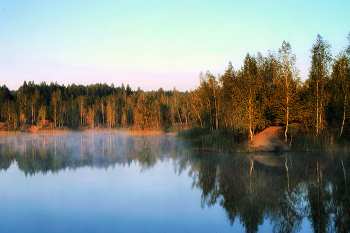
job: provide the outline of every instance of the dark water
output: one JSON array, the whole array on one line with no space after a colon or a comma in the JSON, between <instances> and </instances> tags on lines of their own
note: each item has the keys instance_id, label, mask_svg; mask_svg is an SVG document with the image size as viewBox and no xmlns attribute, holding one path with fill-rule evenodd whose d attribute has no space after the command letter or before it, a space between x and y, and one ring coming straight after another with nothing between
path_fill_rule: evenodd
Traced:
<instances>
[{"instance_id":1,"label":"dark water","mask_svg":"<svg viewBox=\"0 0 350 233\"><path fill-rule=\"evenodd\" d=\"M27 135L0 135L0 232L350 232L350 175L350 156L344 153L314 153L284 154L278 157L270 154L222 154L192 151L189 145L169 135L135 135L124 133L86 133Z\"/></svg>"}]
</instances>

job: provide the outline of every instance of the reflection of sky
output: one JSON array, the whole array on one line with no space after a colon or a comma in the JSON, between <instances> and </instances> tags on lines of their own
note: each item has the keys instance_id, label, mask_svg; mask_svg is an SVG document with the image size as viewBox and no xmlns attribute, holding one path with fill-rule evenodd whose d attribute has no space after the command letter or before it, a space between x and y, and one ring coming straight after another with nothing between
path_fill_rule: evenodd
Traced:
<instances>
[{"instance_id":1,"label":"reflection of sky","mask_svg":"<svg viewBox=\"0 0 350 233\"><path fill-rule=\"evenodd\" d=\"M201 190L191 189L192 179L187 176L188 170L179 175L174 173L172 160L166 162L158 162L152 169L141 173L139 163L133 163L129 166L116 165L114 168L100 169L84 167L74 171L67 169L56 174L49 173L45 175L25 176L14 164L6 171L0 171L0 203L1 207L0 214L0 232L109 232L227 232L233 230L227 220L225 211L217 205L209 209L205 207L203 211L200 206ZM243 233L245 231L238 223L236 224Z\"/></svg>"}]
</instances>

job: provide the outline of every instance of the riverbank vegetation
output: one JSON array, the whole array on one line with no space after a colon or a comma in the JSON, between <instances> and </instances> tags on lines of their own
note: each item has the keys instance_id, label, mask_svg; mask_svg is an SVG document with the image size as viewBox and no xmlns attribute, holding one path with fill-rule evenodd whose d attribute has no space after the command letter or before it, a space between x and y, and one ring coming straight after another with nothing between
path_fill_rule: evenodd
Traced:
<instances>
[{"instance_id":1,"label":"riverbank vegetation","mask_svg":"<svg viewBox=\"0 0 350 233\"><path fill-rule=\"evenodd\" d=\"M240 140L253 139L256 133L271 125L280 125L284 127L283 140L298 149L309 150L310 139L317 149L330 145L346 145L350 140L349 116L350 112L350 34L348 35L349 43L342 52L333 57L331 53L331 45L318 34L310 50L311 63L309 70L309 77L304 83L300 80L295 56L289 43L284 40L278 52L270 52L264 57L260 52L255 55L247 54L241 68L235 70L230 61L223 75L214 75L208 71L199 75L200 83L195 90L181 92L175 89L166 91L160 88L156 91L133 90L129 85L117 87L113 85L99 84L85 86L73 84L66 86L55 83L43 83L25 82L17 91L10 91L4 84L0 89L0 131L33 131L56 130L62 127L66 129L112 129L119 128L138 131L159 131L172 132L198 128L187 133L196 142L198 146L205 149L210 147L223 148L222 143L229 145L241 144ZM185 133L180 134L185 137Z\"/></svg>"}]
</instances>

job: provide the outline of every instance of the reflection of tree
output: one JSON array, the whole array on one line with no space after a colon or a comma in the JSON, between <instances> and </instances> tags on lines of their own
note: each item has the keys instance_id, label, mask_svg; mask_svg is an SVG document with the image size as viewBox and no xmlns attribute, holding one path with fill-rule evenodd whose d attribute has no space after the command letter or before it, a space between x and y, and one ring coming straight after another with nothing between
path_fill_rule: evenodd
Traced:
<instances>
[{"instance_id":1,"label":"reflection of tree","mask_svg":"<svg viewBox=\"0 0 350 233\"><path fill-rule=\"evenodd\" d=\"M142 171L143 170L148 169L156 164L156 163L158 159L156 155L152 153L151 149L148 147L146 147L139 151L137 155L138 161L140 163Z\"/></svg>"},{"instance_id":2,"label":"reflection of tree","mask_svg":"<svg viewBox=\"0 0 350 233\"><path fill-rule=\"evenodd\" d=\"M263 224L264 218L271 208L272 201L274 193L271 192L271 179L265 171L263 171L264 165L250 159L247 167L246 167L244 175L246 180L249 180L246 185L246 193L245 197L241 200L242 204L242 208L240 210L240 221L245 228L246 228L246 232L257 232L259 225Z\"/></svg>"},{"instance_id":3,"label":"reflection of tree","mask_svg":"<svg viewBox=\"0 0 350 233\"><path fill-rule=\"evenodd\" d=\"M174 167L174 172L179 174L179 175L185 170L186 170L189 165L189 157L191 153L191 151L190 150L186 150L186 147L181 147L180 145L174 144L173 143L173 147L171 151L172 153L169 154L170 158L172 158Z\"/></svg>"},{"instance_id":4,"label":"reflection of tree","mask_svg":"<svg viewBox=\"0 0 350 233\"><path fill-rule=\"evenodd\" d=\"M330 219L331 209L331 193L329 188L329 184L324 177L324 163L318 159L317 161L313 161L310 165L312 169L309 174L311 178L307 183L308 194L307 195L308 205L307 207L308 217L315 232L329 232L331 225Z\"/></svg>"},{"instance_id":5,"label":"reflection of tree","mask_svg":"<svg viewBox=\"0 0 350 233\"><path fill-rule=\"evenodd\" d=\"M200 162L196 165L198 165L197 170L198 170L197 177L195 177L199 180L193 184L193 185L202 190L201 203L202 209L206 205L209 207L215 204L217 200L217 189L216 185L217 171L217 165L209 160L205 159L203 161L200 157L199 160L204 162Z\"/></svg>"},{"instance_id":6,"label":"reflection of tree","mask_svg":"<svg viewBox=\"0 0 350 233\"><path fill-rule=\"evenodd\" d=\"M0 170L5 170L5 171L9 168L11 164L14 159L15 155L12 153L10 148L8 147L10 146L4 146L0 144Z\"/></svg>"},{"instance_id":7,"label":"reflection of tree","mask_svg":"<svg viewBox=\"0 0 350 233\"><path fill-rule=\"evenodd\" d=\"M246 228L246 232L250 232L249 233L258 231L258 226L262 224L263 224L264 216L264 209L262 203L261 203L257 201L247 201L247 199L245 199L243 204L242 207L242 211L240 214L240 221L245 228Z\"/></svg>"},{"instance_id":8,"label":"reflection of tree","mask_svg":"<svg viewBox=\"0 0 350 233\"><path fill-rule=\"evenodd\" d=\"M229 220L232 225L237 216L247 232L258 232L258 226L263 223L264 217L264 206L267 204L261 200L261 196L257 194L259 187L264 184L260 185L261 179L253 170L252 163L249 159L243 157L235 158L217 159L217 154L216 157L210 156L206 156L200 159L196 159L194 164L191 166L197 168L197 175L192 178L194 178L195 186L202 189L202 206L206 203L209 207L213 205L219 200L219 204L225 209Z\"/></svg>"},{"instance_id":9,"label":"reflection of tree","mask_svg":"<svg viewBox=\"0 0 350 233\"><path fill-rule=\"evenodd\" d=\"M247 193L247 182L246 178L241 174L244 172L247 165L247 161L241 161L236 164L233 162L222 164L220 167L220 186L219 184L220 190L220 194L223 197L220 204L226 211L229 220L232 225L236 218L242 208L243 201Z\"/></svg>"},{"instance_id":10,"label":"reflection of tree","mask_svg":"<svg viewBox=\"0 0 350 233\"><path fill-rule=\"evenodd\" d=\"M334 220L334 232L350 232L350 200L349 191L350 193L349 186L350 186L349 181L349 176L348 172L349 166L349 162L340 157L340 161L335 160L335 163L331 164L333 165L332 170L334 171L334 175L330 178L334 183L332 186L332 203L334 211L333 222Z\"/></svg>"},{"instance_id":11,"label":"reflection of tree","mask_svg":"<svg viewBox=\"0 0 350 233\"><path fill-rule=\"evenodd\" d=\"M328 157L327 162L315 161L312 156L298 156L274 157L275 161L269 161L261 159L257 160L249 159L245 156L236 155L221 159L219 155L211 156L206 154L202 157L198 155L189 159L192 166L191 173L194 180L194 186L202 190L202 205L211 206L218 202L225 210L232 225L238 217L242 225L246 228L246 232L257 232L259 225L263 224L264 219L270 219L274 232L297 232L301 230L301 223L306 215L310 221L315 232L329 232L333 224L337 232L348 232L349 228L350 201L346 191L345 179L343 173L343 169L331 169L330 165L336 161ZM303 200L307 200L306 206L303 206ZM332 209L333 204L337 204L337 208ZM334 177L340 177L340 180L335 180ZM331 199L337 197L337 201Z\"/></svg>"},{"instance_id":12,"label":"reflection of tree","mask_svg":"<svg viewBox=\"0 0 350 233\"><path fill-rule=\"evenodd\" d=\"M290 157L290 162L286 156L285 165L286 169L287 185L282 184L282 188L286 186L286 190L281 189L276 198L278 208L272 213L272 220L274 223L273 232L297 232L301 230L301 224L303 219L302 196L304 189L300 183L299 175L298 177L295 173L290 174L290 170L292 161ZM285 183L285 179L281 178L281 182Z\"/></svg>"},{"instance_id":13,"label":"reflection of tree","mask_svg":"<svg viewBox=\"0 0 350 233\"><path fill-rule=\"evenodd\" d=\"M160 159L170 157L175 161L180 161L180 157L189 154L187 149L178 141L174 140L174 137L161 135L146 136L142 135L132 135L125 133L107 133L84 133L61 135L27 136L29 137L12 136L6 139L4 144L0 144L0 169L8 169L12 162L16 162L19 169L26 174L33 175L37 173L58 172L67 168L72 169L87 166L101 168L107 168L116 164L130 165L132 161L137 161L142 166L142 170L146 170L153 166ZM179 172L186 167L186 163L179 168Z\"/></svg>"}]
</instances>

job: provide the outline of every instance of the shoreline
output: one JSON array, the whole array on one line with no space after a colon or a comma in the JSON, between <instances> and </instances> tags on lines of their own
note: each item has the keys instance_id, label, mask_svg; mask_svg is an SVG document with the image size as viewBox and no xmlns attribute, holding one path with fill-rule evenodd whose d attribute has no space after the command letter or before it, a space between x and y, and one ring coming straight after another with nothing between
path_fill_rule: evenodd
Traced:
<instances>
[{"instance_id":1,"label":"shoreline","mask_svg":"<svg viewBox=\"0 0 350 233\"><path fill-rule=\"evenodd\" d=\"M41 134L60 133L65 133L84 132L124 132L132 134L142 134L146 135L151 134L158 134L173 135L177 136L177 132L164 133L166 132L159 130L134 130L120 129L122 130L114 129L105 129L97 128L95 129L88 129L68 130L59 130L55 129L49 130L44 130L36 131L34 132L29 130L25 131L0 131L0 135L13 134Z\"/></svg>"},{"instance_id":2,"label":"shoreline","mask_svg":"<svg viewBox=\"0 0 350 233\"><path fill-rule=\"evenodd\" d=\"M30 132L14 131L0 131L0 134L34 134L55 133L69 133L73 131L63 130L59 130L59 131L57 130L53 131L49 130L45 130L43 131L34 132Z\"/></svg>"},{"instance_id":3,"label":"shoreline","mask_svg":"<svg viewBox=\"0 0 350 233\"><path fill-rule=\"evenodd\" d=\"M350 151L350 145L345 145L335 143L327 146L319 146L320 141L312 141L313 137L301 136L301 140L295 140L294 146L286 144L282 139L278 137L278 133L281 129L281 127L269 127L263 131L255 135L254 140L252 142L245 140L239 141L232 135L224 134L216 132L204 132L202 129L195 134L181 135L185 131L173 132L165 132L161 130L135 130L122 127L118 129L112 128L101 128L97 127L93 129L89 128L87 129L79 128L66 130L67 128L61 130L57 129L48 129L32 131L29 130L7 131L0 130L0 135L21 135L30 134L64 134L80 132L95 133L101 132L126 133L134 135L167 135L180 138L181 140L188 141L192 144L193 150L198 151L226 152L231 153L261 153L263 152L274 153L278 156L286 152L331 152Z\"/></svg>"}]
</instances>

